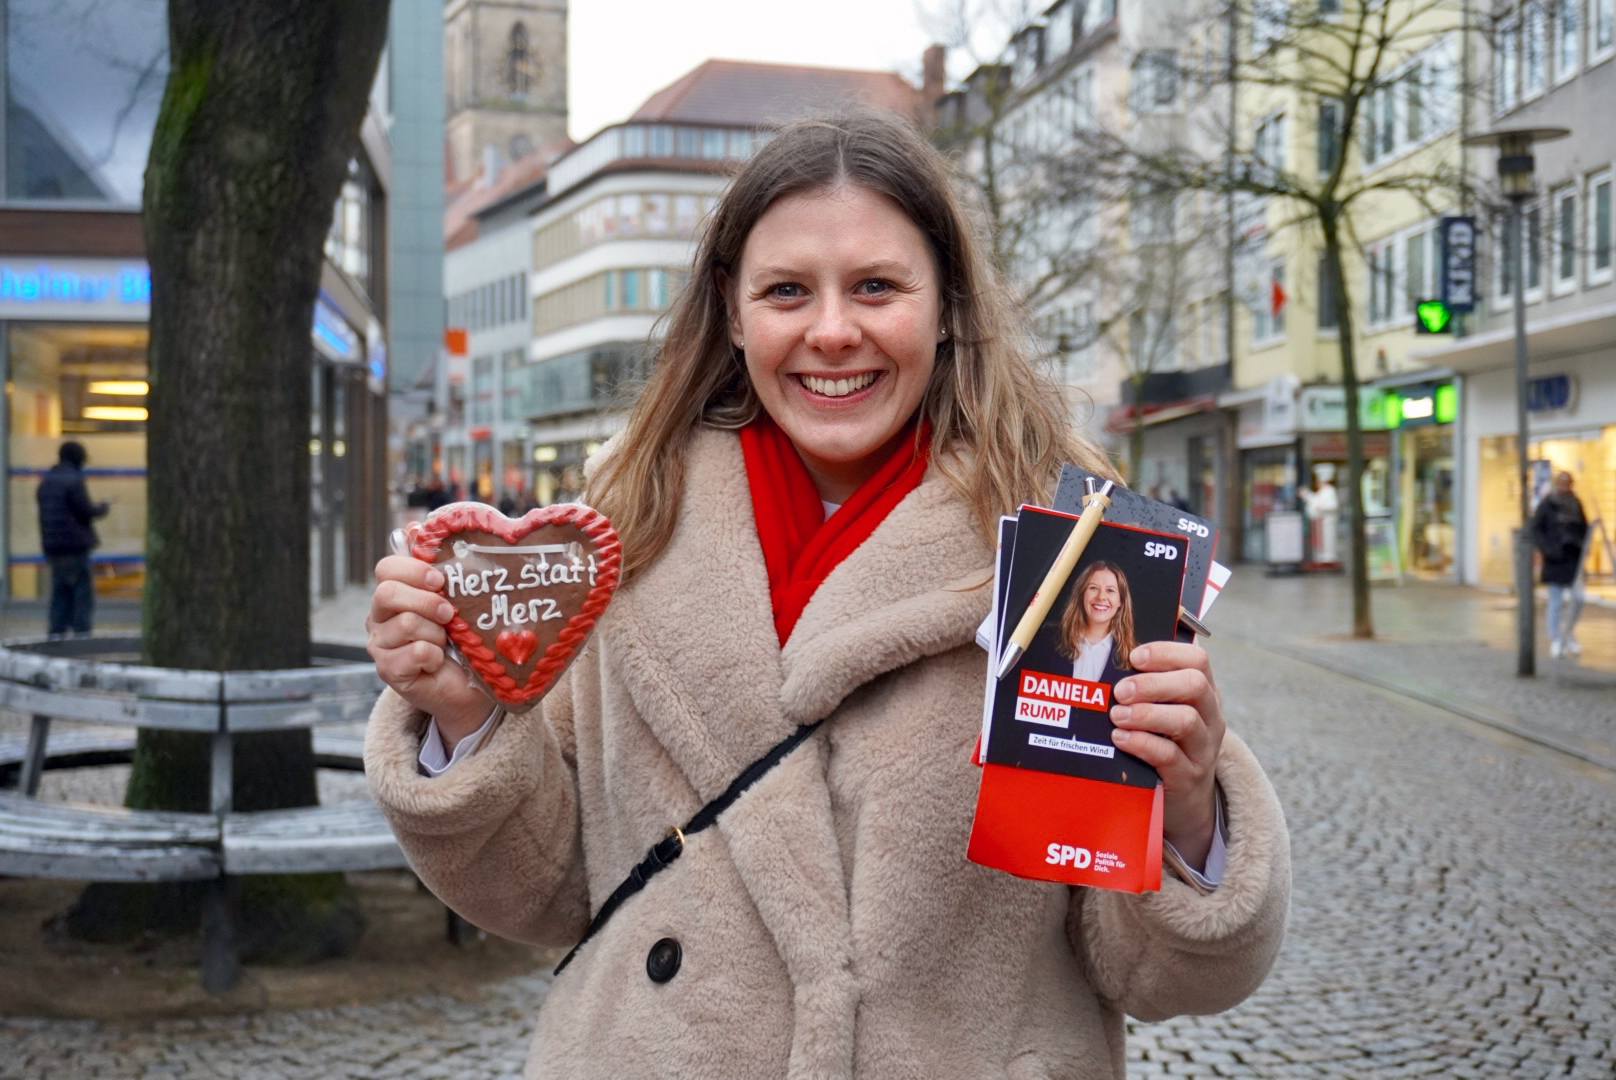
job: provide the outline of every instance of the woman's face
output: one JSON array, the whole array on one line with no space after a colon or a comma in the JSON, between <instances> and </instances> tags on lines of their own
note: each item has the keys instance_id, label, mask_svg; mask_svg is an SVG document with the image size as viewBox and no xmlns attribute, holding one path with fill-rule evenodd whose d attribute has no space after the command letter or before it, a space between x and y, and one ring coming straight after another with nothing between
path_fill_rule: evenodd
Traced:
<instances>
[{"instance_id":1,"label":"woman's face","mask_svg":"<svg viewBox=\"0 0 1616 1080\"><path fill-rule=\"evenodd\" d=\"M1087 626L1092 630L1099 633L1107 632L1111 622L1117 613L1121 602L1119 585L1115 574L1108 570L1097 570L1089 579L1084 588L1083 601Z\"/></svg>"},{"instance_id":2,"label":"woman's face","mask_svg":"<svg viewBox=\"0 0 1616 1080\"><path fill-rule=\"evenodd\" d=\"M896 440L918 408L932 374L941 333L941 300L937 273L927 241L916 225L887 197L856 185L784 196L769 207L749 233L730 292L732 341L744 351L748 374L764 408L794 443L824 500L841 503L890 455Z\"/></svg>"}]
</instances>

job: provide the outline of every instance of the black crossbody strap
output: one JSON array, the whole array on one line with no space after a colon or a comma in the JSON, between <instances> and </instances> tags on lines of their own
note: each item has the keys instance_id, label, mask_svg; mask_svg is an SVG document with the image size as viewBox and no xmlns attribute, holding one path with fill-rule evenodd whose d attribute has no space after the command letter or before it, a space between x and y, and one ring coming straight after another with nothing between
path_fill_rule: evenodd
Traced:
<instances>
[{"instance_id":1,"label":"black crossbody strap","mask_svg":"<svg viewBox=\"0 0 1616 1080\"><path fill-rule=\"evenodd\" d=\"M577 953L609 920L622 903L645 887L648 880L673 863L683 852L687 838L708 828L749 788L817 730L823 720L801 726L740 773L723 792L697 811L683 827L670 828L667 835L650 848L645 858L635 866L601 906L580 940L555 968L553 974L558 976Z\"/></svg>"}]
</instances>

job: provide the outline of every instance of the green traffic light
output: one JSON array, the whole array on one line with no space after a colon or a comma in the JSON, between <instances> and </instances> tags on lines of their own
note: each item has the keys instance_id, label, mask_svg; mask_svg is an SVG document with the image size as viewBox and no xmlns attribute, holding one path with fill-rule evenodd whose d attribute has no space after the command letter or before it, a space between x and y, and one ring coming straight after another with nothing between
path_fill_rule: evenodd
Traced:
<instances>
[{"instance_id":1,"label":"green traffic light","mask_svg":"<svg viewBox=\"0 0 1616 1080\"><path fill-rule=\"evenodd\" d=\"M1449 332L1453 315L1441 300L1420 301L1415 309L1420 330L1425 333L1436 334Z\"/></svg>"}]
</instances>

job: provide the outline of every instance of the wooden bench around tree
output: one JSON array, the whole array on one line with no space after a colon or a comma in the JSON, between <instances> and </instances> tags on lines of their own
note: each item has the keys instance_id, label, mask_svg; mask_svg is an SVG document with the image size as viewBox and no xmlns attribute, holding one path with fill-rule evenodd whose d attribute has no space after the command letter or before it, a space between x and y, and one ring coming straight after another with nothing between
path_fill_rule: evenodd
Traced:
<instances>
[{"instance_id":1,"label":"wooden bench around tree","mask_svg":"<svg viewBox=\"0 0 1616 1080\"><path fill-rule=\"evenodd\" d=\"M369 800L262 812L233 811L230 761L234 736L250 732L313 728L317 764L360 769L360 739L321 733L320 727L365 720L381 687L363 648L316 644L313 668L293 671L215 672L164 669L139 665L139 639L96 637L63 640L31 639L0 643L0 708L32 716L28 739L0 740L0 775L15 778L14 790L0 790L0 875L123 882L202 880L212 882L204 912L202 980L214 993L232 987L240 975L232 880L237 875L375 870L408 866L385 820ZM40 801L36 796L44 769L128 761L139 727L194 732L211 736L210 813L182 813L132 810L113 806ZM52 720L75 720L106 728L51 733Z\"/></svg>"}]
</instances>

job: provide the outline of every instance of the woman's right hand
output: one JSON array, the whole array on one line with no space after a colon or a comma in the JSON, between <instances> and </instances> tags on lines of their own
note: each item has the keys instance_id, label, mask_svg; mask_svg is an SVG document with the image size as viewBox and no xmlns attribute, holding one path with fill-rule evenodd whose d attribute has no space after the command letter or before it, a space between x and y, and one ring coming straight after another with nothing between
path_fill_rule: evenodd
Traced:
<instances>
[{"instance_id":1,"label":"woman's right hand","mask_svg":"<svg viewBox=\"0 0 1616 1080\"><path fill-rule=\"evenodd\" d=\"M436 568L413 557L394 555L383 558L375 567L376 586L367 620L367 648L381 679L412 706L435 717L446 748L480 728L493 708L493 701L447 653L448 639L446 625L454 616L453 606L437 591L444 586L444 576Z\"/></svg>"}]
</instances>

